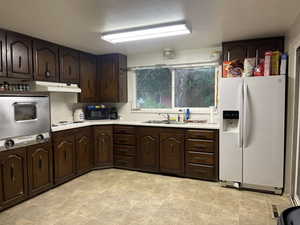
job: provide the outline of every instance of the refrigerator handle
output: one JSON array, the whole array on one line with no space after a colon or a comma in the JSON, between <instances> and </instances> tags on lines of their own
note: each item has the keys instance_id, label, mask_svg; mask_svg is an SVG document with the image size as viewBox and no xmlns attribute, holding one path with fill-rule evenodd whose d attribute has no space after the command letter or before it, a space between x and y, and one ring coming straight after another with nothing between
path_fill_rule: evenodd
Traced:
<instances>
[{"instance_id":1,"label":"refrigerator handle","mask_svg":"<svg viewBox=\"0 0 300 225\"><path fill-rule=\"evenodd\" d=\"M238 144L241 149L243 145L243 128L242 130L243 124L243 103L244 95L243 91L244 93L243 83L242 83L239 88L239 115L240 113L239 118L239 133L238 142L239 140Z\"/></svg>"},{"instance_id":2,"label":"refrigerator handle","mask_svg":"<svg viewBox=\"0 0 300 225\"><path fill-rule=\"evenodd\" d=\"M247 147L248 135L248 128L247 130L248 126L248 87L246 83L244 85L244 104L243 121L244 119L243 124L243 144L244 148Z\"/></svg>"}]
</instances>

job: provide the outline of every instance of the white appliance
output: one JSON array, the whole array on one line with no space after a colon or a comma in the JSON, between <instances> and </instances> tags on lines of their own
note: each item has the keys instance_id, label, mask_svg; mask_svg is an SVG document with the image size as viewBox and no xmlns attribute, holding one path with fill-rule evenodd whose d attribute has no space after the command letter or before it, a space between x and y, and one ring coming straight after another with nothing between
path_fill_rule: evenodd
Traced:
<instances>
[{"instance_id":1,"label":"white appliance","mask_svg":"<svg viewBox=\"0 0 300 225\"><path fill-rule=\"evenodd\" d=\"M219 165L220 180L226 185L230 184L236 187L241 187L272 191L276 193L281 193L283 186L284 160L285 108L285 76L266 76L262 77L226 78L221 78L220 85L220 158Z\"/></svg>"},{"instance_id":2,"label":"white appliance","mask_svg":"<svg viewBox=\"0 0 300 225\"><path fill-rule=\"evenodd\" d=\"M82 109L80 108L78 109L76 109L73 114L73 118L74 122L83 122L84 120L84 113Z\"/></svg>"},{"instance_id":3,"label":"white appliance","mask_svg":"<svg viewBox=\"0 0 300 225\"><path fill-rule=\"evenodd\" d=\"M81 93L81 89L79 88L77 84L56 83L54 82L53 82L35 81L31 83L32 89L33 91L46 92L58 92L75 93Z\"/></svg>"}]
</instances>

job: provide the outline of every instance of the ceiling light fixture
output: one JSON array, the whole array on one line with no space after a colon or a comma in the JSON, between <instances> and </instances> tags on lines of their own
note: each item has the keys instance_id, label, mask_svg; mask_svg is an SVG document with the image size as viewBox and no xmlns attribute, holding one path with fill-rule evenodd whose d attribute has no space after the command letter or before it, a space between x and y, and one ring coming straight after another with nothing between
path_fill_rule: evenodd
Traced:
<instances>
[{"instance_id":1,"label":"ceiling light fixture","mask_svg":"<svg viewBox=\"0 0 300 225\"><path fill-rule=\"evenodd\" d=\"M151 39L165 37L181 35L189 34L192 32L191 31L188 27L185 22L171 22L173 23L169 23L147 26L143 27L139 27L121 30L101 33L101 37L102 39L112 43L117 43L133 41L138 40Z\"/></svg>"}]
</instances>

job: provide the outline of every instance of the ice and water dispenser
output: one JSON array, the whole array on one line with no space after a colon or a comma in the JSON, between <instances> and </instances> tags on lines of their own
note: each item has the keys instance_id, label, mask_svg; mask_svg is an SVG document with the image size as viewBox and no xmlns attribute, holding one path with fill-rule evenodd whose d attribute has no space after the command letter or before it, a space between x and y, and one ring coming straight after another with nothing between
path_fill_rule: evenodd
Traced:
<instances>
[{"instance_id":1,"label":"ice and water dispenser","mask_svg":"<svg viewBox=\"0 0 300 225\"><path fill-rule=\"evenodd\" d=\"M239 132L239 111L231 111L225 110L227 111L223 111L223 132Z\"/></svg>"}]
</instances>

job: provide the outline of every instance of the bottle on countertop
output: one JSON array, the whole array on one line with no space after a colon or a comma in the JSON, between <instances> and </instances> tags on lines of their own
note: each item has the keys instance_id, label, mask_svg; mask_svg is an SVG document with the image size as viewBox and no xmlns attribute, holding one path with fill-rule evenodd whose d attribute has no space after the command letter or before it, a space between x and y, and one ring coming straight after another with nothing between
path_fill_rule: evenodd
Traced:
<instances>
[{"instance_id":1,"label":"bottle on countertop","mask_svg":"<svg viewBox=\"0 0 300 225\"><path fill-rule=\"evenodd\" d=\"M190 115L191 113L189 108L187 108L185 114L185 120L189 120L190 119Z\"/></svg>"}]
</instances>

